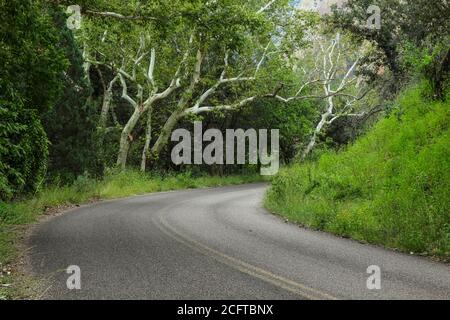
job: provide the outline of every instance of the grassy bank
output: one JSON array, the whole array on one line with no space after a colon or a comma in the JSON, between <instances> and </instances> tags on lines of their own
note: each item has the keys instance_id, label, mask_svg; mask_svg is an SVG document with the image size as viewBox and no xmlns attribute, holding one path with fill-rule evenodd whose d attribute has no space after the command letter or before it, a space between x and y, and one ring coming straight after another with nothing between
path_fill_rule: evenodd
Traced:
<instances>
[{"instance_id":1,"label":"grassy bank","mask_svg":"<svg viewBox=\"0 0 450 320\"><path fill-rule=\"evenodd\" d=\"M450 260L450 158L449 103L425 101L421 96L419 87L406 90L397 101L396 106L389 117L382 120L369 132L342 152L326 152L314 163L298 164L284 169L273 181L272 186L266 197L265 204L268 209L305 226L368 242L415 253L438 256Z\"/></svg>"},{"instance_id":2,"label":"grassy bank","mask_svg":"<svg viewBox=\"0 0 450 320\"><path fill-rule=\"evenodd\" d=\"M25 232L25 226L36 221L43 212L48 209L85 203L93 199L109 199L156 192L193 188L211 187L229 185L241 184L261 181L261 175L242 175L221 177L213 176L207 176L193 177L189 174L167 175L163 177L159 175L143 174L137 171L128 171L119 173L110 173L103 180L99 181L80 176L73 185L48 187L33 197L10 203L0 203L0 299L19 298L27 294L27 280L15 274L13 269L8 266L16 260L21 253L18 249L18 245Z\"/></svg>"}]
</instances>

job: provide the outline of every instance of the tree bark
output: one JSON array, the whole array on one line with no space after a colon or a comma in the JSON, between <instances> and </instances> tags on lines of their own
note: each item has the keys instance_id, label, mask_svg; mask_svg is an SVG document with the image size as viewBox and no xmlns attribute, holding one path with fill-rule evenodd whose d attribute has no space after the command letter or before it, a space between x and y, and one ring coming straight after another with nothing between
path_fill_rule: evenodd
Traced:
<instances>
[{"instance_id":1,"label":"tree bark","mask_svg":"<svg viewBox=\"0 0 450 320\"><path fill-rule=\"evenodd\" d=\"M131 133L134 129L136 125L142 114L141 110L138 108L136 108L133 114L122 131L120 141L120 145L118 157L117 161L117 165L124 169L126 168L126 164L130 145L131 141Z\"/></svg>"},{"instance_id":2,"label":"tree bark","mask_svg":"<svg viewBox=\"0 0 450 320\"><path fill-rule=\"evenodd\" d=\"M104 93L103 97L102 106L99 122L99 127L103 129L104 128L106 128L107 121L111 103L113 98L113 95L112 88L108 88Z\"/></svg>"},{"instance_id":3,"label":"tree bark","mask_svg":"<svg viewBox=\"0 0 450 320\"><path fill-rule=\"evenodd\" d=\"M144 172L146 171L147 155L150 147L151 137L151 133L152 127L151 123L152 119L152 109L151 107L148 111L147 127L146 132L146 138L144 147L142 155L141 167L141 171Z\"/></svg>"},{"instance_id":4,"label":"tree bark","mask_svg":"<svg viewBox=\"0 0 450 320\"><path fill-rule=\"evenodd\" d=\"M331 96L327 98L328 104L326 112L322 114L321 119L317 126L316 127L309 143L302 155L302 160L305 160L306 158L311 152L315 146L317 141L318 136L322 131L323 128L333 114L334 105L333 96ZM329 84L325 84L324 87L325 94L329 94L330 90Z\"/></svg>"},{"instance_id":5,"label":"tree bark","mask_svg":"<svg viewBox=\"0 0 450 320\"><path fill-rule=\"evenodd\" d=\"M177 108L171 115L165 123L159 136L157 140L151 149L152 159L156 159L159 155L162 150L167 144L169 140L171 133L178 122L183 116L185 112L187 106L189 102L192 98L194 94L194 90L196 86L200 80L201 74L201 67L203 60L204 56L199 49L196 56L196 62L195 64L191 82L188 89L186 91L181 97L177 105Z\"/></svg>"},{"instance_id":6,"label":"tree bark","mask_svg":"<svg viewBox=\"0 0 450 320\"><path fill-rule=\"evenodd\" d=\"M330 116L331 115L327 112L328 113L323 114L321 120L315 129L312 137L311 138L309 143L305 149L302 156L302 160L305 160L306 158L311 152L314 148L316 144L318 136L321 132L327 121Z\"/></svg>"},{"instance_id":7,"label":"tree bark","mask_svg":"<svg viewBox=\"0 0 450 320\"><path fill-rule=\"evenodd\" d=\"M159 135L157 140L151 149L152 158L157 158L163 149L168 143L171 133L176 125L183 115L184 113L184 108L180 108L171 114L171 115L165 123Z\"/></svg>"}]
</instances>

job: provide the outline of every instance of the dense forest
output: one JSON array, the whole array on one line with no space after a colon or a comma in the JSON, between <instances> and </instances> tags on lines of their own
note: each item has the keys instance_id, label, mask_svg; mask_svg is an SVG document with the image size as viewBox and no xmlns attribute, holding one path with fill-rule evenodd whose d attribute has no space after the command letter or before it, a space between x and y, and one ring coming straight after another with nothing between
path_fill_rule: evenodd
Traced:
<instances>
[{"instance_id":1,"label":"dense forest","mask_svg":"<svg viewBox=\"0 0 450 320\"><path fill-rule=\"evenodd\" d=\"M299 1L277 0L188 0L107 0L52 1L36 0L0 0L0 267L15 258L16 226L30 222L49 207L79 203L95 198L116 197L155 191L258 181L259 165L175 165L171 160L171 133L179 127L192 131L194 121L202 121L204 128L227 129L279 129L281 173L271 178L272 186L267 194L266 205L272 211L307 226L390 247L449 258L450 246L450 139L449 134L450 8L447 0L347 0L332 6L327 14L299 9Z\"/></svg>"}]
</instances>

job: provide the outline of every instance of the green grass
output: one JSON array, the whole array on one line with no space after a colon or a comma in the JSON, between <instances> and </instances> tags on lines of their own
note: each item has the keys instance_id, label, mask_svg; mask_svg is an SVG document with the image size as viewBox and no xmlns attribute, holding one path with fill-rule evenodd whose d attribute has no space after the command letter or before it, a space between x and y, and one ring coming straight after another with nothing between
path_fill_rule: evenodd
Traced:
<instances>
[{"instance_id":1,"label":"green grass","mask_svg":"<svg viewBox=\"0 0 450 320\"><path fill-rule=\"evenodd\" d=\"M193 177L189 173L177 174L170 174L163 176L155 174L143 174L138 171L129 170L122 172L109 172L102 181L96 181L85 176L79 177L71 186L55 186L46 188L33 197L10 203L0 203L0 296L0 300L10 298L20 298L29 296L26 288L32 285L26 283L30 280L20 275L9 275L1 270L7 266L17 258L19 254L18 246L25 230L23 226L35 222L42 213L48 208L85 203L93 199L111 199L156 192L182 189L211 187L242 184L262 181L262 177L256 174L250 175L241 175L220 177L216 176L205 176ZM13 282L13 286L7 288L1 286Z\"/></svg>"},{"instance_id":2,"label":"green grass","mask_svg":"<svg viewBox=\"0 0 450 320\"><path fill-rule=\"evenodd\" d=\"M341 152L326 152L315 162L294 165L283 170L272 181L272 185L266 196L265 204L268 209L302 225L367 242L416 253L436 256L446 260L450 259L450 140L449 119L450 107L449 103L427 101L422 98L420 86L406 90L398 99L396 107L389 117L378 122L372 130Z\"/></svg>"}]
</instances>

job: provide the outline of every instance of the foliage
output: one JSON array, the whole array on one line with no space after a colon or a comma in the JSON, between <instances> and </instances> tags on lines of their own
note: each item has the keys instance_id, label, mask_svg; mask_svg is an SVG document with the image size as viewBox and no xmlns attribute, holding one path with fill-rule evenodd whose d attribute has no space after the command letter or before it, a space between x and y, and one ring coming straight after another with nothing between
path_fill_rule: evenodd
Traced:
<instances>
[{"instance_id":1,"label":"foliage","mask_svg":"<svg viewBox=\"0 0 450 320\"><path fill-rule=\"evenodd\" d=\"M1 85L4 93L4 88L14 89L15 93L23 102L25 109L35 109L40 112L45 111L52 107L61 90L61 76L67 65L67 61L58 45L58 32L50 16L41 1L33 0L26 0L18 2L9 0L1 0L0 5L0 16L2 23L0 24L1 44L0 59L2 67L0 73Z\"/></svg>"},{"instance_id":2,"label":"foliage","mask_svg":"<svg viewBox=\"0 0 450 320\"><path fill-rule=\"evenodd\" d=\"M449 104L442 102L432 102L425 100L421 95L422 87L415 87L405 91L397 101L397 106L386 119L380 120L368 134L358 140L346 150L340 153L328 152L321 155L317 163L298 164L285 169L279 176L274 179L266 200L267 208L304 225L365 241L385 245L389 247L450 258L450 231L449 226L450 200L450 155Z\"/></svg>"},{"instance_id":3,"label":"foliage","mask_svg":"<svg viewBox=\"0 0 450 320\"><path fill-rule=\"evenodd\" d=\"M367 40L371 42L378 48L381 55L371 59L378 61L379 65L383 64L388 65L394 76L394 80L391 84L394 91L399 89L399 81L408 71L402 68L401 59L403 53L408 50L401 46L408 44L421 48L431 49L438 43L447 43L444 53L448 54L448 36L450 32L450 10L447 0L430 1L426 0L408 0L404 1L398 0L348 0L342 8L334 8L333 16L329 21L331 26L346 29L358 40ZM366 22L369 17L366 10L374 4L381 9L381 29L369 29ZM448 68L440 72L449 73ZM438 95L443 93L438 91Z\"/></svg>"},{"instance_id":4,"label":"foliage","mask_svg":"<svg viewBox=\"0 0 450 320\"><path fill-rule=\"evenodd\" d=\"M27 110L23 108L0 100L0 116L2 120L0 123L0 200L5 200L10 199L16 194L22 192L34 192L43 181L46 167L47 147L47 139L39 119L33 110Z\"/></svg>"},{"instance_id":5,"label":"foliage","mask_svg":"<svg viewBox=\"0 0 450 320\"><path fill-rule=\"evenodd\" d=\"M444 91L449 84L450 68L450 43L449 38L440 42L428 43L424 46L417 46L410 42L406 42L402 45L402 49L400 61L403 69L408 71L411 75L425 76L428 80L430 84L429 92L424 92L434 99L445 99Z\"/></svg>"},{"instance_id":6,"label":"foliage","mask_svg":"<svg viewBox=\"0 0 450 320\"><path fill-rule=\"evenodd\" d=\"M49 154L48 174L51 180L57 176L61 179L70 181L85 171L101 174L102 168L95 167L96 161L96 150L94 143L97 117L97 105L89 97L91 90L83 69L83 58L71 30L66 28L66 15L57 7L52 7L47 10L51 13L55 25L59 31L59 40L58 47L62 49L70 65L61 80L64 87L59 98L51 109L41 115L42 121L50 143Z\"/></svg>"},{"instance_id":7,"label":"foliage","mask_svg":"<svg viewBox=\"0 0 450 320\"><path fill-rule=\"evenodd\" d=\"M288 104L284 104L270 100L261 100L253 105L240 115L235 115L234 127L239 128L255 128L256 130L268 128L279 129L280 139L280 161L284 164L290 163L298 154L298 146L303 144L308 138L310 134L311 128L315 119L315 112L316 104L311 101L299 101Z\"/></svg>"},{"instance_id":8,"label":"foliage","mask_svg":"<svg viewBox=\"0 0 450 320\"><path fill-rule=\"evenodd\" d=\"M50 17L40 1L29 0L18 3L6 0L1 0L0 5L0 62L1 66L0 75L0 199L9 199L19 192L34 191L42 181L45 172L47 153L47 140L40 121L39 114L51 108L57 98L61 88L61 75L66 66L66 61L58 45L57 32Z\"/></svg>"}]
</instances>

